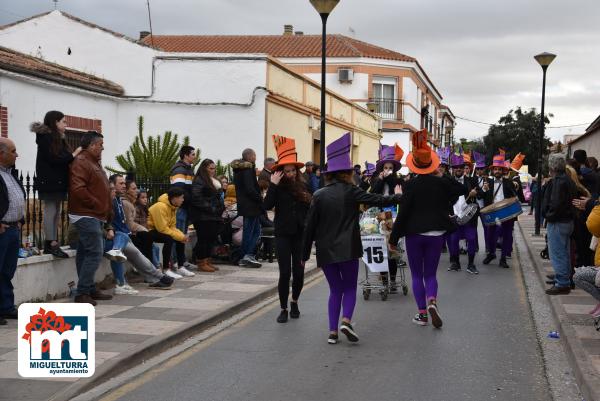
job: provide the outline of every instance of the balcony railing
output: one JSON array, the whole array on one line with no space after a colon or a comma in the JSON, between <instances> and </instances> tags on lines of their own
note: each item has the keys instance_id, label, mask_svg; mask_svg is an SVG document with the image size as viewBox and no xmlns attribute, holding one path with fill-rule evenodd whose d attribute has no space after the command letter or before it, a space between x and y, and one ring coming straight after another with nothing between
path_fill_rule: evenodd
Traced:
<instances>
[{"instance_id":1,"label":"balcony railing","mask_svg":"<svg viewBox=\"0 0 600 401\"><path fill-rule=\"evenodd\" d=\"M402 120L402 100L398 99L374 98L370 98L369 103L373 104L375 108L374 113L378 114L382 119L387 120Z\"/></svg>"}]
</instances>

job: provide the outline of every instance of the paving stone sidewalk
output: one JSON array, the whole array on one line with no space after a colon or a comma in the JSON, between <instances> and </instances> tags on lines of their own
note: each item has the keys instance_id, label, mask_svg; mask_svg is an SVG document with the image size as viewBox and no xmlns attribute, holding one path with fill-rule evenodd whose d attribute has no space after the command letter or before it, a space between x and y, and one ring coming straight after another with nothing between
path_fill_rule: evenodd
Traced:
<instances>
[{"instance_id":1,"label":"paving stone sidewalk","mask_svg":"<svg viewBox=\"0 0 600 401\"><path fill-rule=\"evenodd\" d=\"M588 313L598 303L595 299L581 289L577 288L567 295L548 296L555 316L559 324L558 330L566 347L567 354L573 367L578 381L586 400L600 400L600 332L595 329L594 320ZM540 253L545 247L545 229L542 228L540 237L533 236L535 223L533 215L522 214L519 218L518 224L539 276L543 283L546 279L546 274L554 274L550 261L541 258ZM544 283L545 288L550 287Z\"/></svg>"},{"instance_id":2,"label":"paving stone sidewalk","mask_svg":"<svg viewBox=\"0 0 600 401\"><path fill-rule=\"evenodd\" d=\"M241 308L275 293L279 274L277 263L264 263L261 269L242 268L226 265L219 265L220 269L217 273L196 273L196 276L177 280L171 290L152 290L145 284L129 283L140 292L136 295L119 295L108 301L99 301L96 307L96 374L107 374L106 370L127 363L128 359L143 356L144 349L150 350L160 342L182 342L181 335L189 334L225 319ZM20 401L47 400L77 383L78 379L62 379L42 380L21 378L17 371L17 322L13 319L5 326L0 327L0 400ZM308 261L306 267L306 276L316 273L315 261ZM63 299L55 302L71 302L71 299Z\"/></svg>"}]
</instances>

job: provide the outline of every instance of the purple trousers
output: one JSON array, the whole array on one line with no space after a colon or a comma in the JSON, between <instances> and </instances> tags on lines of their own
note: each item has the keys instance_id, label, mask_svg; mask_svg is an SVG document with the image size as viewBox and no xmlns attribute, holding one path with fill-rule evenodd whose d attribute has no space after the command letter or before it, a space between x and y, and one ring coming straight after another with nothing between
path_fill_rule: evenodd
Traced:
<instances>
[{"instance_id":1,"label":"purple trousers","mask_svg":"<svg viewBox=\"0 0 600 401\"><path fill-rule=\"evenodd\" d=\"M419 234L410 234L406 236L406 251L412 279L412 286L413 292L419 311L425 312L428 300L437 298L438 285L436 275L438 265L444 240L445 235L435 236L427 236Z\"/></svg>"},{"instance_id":2,"label":"purple trousers","mask_svg":"<svg viewBox=\"0 0 600 401\"><path fill-rule=\"evenodd\" d=\"M327 264L322 269L330 288L330 294L328 304L329 326L330 331L338 331L338 326L340 313L343 308L343 313L342 317L351 321L356 302L357 283L359 268L359 259L337 263Z\"/></svg>"},{"instance_id":3,"label":"purple trousers","mask_svg":"<svg viewBox=\"0 0 600 401\"><path fill-rule=\"evenodd\" d=\"M468 225L458 226L457 230L449 234L449 249L450 257L458 259L460 250L459 245L460 239L465 238L467 243L467 251L469 256L474 256L476 252L477 246L477 227L472 226L467 224Z\"/></svg>"},{"instance_id":4,"label":"purple trousers","mask_svg":"<svg viewBox=\"0 0 600 401\"><path fill-rule=\"evenodd\" d=\"M501 258L505 258L511 255L512 249L513 235L514 219L501 223L499 230L497 226L490 226L490 246L489 253L495 255L496 253L496 245L498 241L499 236L502 235L502 247Z\"/></svg>"}]
</instances>

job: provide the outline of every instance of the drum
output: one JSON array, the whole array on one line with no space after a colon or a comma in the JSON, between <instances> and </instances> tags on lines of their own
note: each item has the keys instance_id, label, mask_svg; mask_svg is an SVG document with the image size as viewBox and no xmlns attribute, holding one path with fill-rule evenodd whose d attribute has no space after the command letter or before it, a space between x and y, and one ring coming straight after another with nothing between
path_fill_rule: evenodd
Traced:
<instances>
[{"instance_id":1,"label":"drum","mask_svg":"<svg viewBox=\"0 0 600 401\"><path fill-rule=\"evenodd\" d=\"M471 204L466 204L462 211L457 217L456 221L458 225L464 225L468 223L477 213L478 209L478 204L474 203L469 203Z\"/></svg>"},{"instance_id":2,"label":"drum","mask_svg":"<svg viewBox=\"0 0 600 401\"><path fill-rule=\"evenodd\" d=\"M480 211L484 225L489 226L499 224L505 221L516 218L518 215L522 214L522 209L520 203L516 197L509 198L485 207Z\"/></svg>"}]
</instances>

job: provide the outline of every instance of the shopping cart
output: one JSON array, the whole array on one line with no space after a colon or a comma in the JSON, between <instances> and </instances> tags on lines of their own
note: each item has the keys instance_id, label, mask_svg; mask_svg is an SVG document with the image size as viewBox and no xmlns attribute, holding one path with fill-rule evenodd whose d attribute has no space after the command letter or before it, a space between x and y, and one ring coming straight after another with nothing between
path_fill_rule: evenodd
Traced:
<instances>
[{"instance_id":1,"label":"shopping cart","mask_svg":"<svg viewBox=\"0 0 600 401\"><path fill-rule=\"evenodd\" d=\"M392 290L399 287L405 296L408 294L408 287L405 274L406 264L403 259L404 250L401 243L398 244L397 251L389 251L387 245L387 240L385 235L379 234L362 236L364 253L361 263L365 272L365 278L360 283L364 300L369 300L372 292L374 291L378 292L382 301L386 301ZM390 280L388 258L396 259L398 265L398 269L395 283Z\"/></svg>"}]
</instances>

